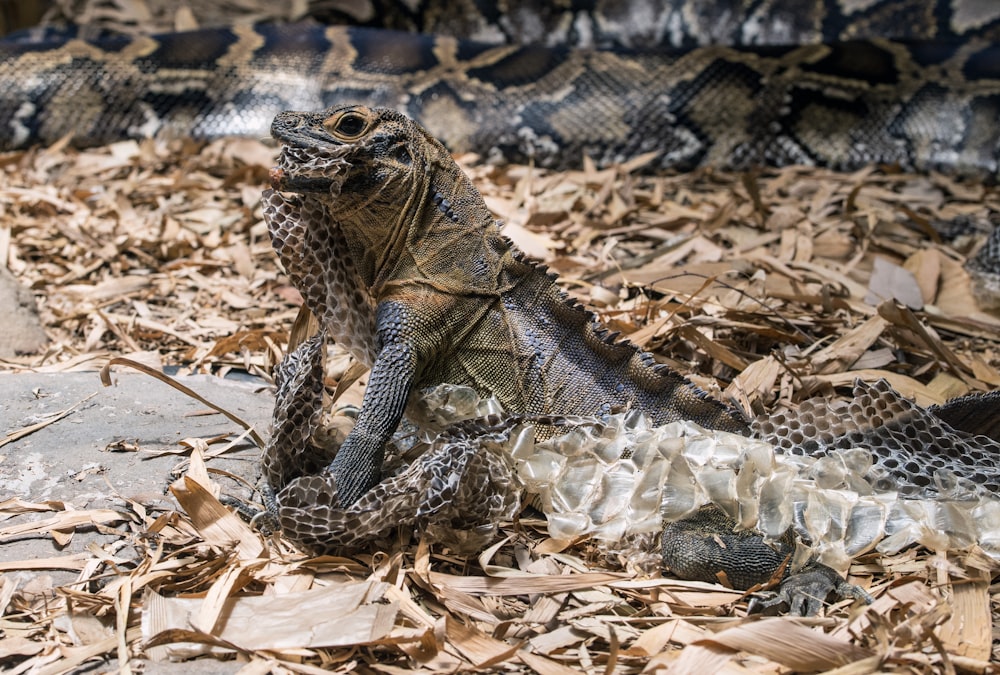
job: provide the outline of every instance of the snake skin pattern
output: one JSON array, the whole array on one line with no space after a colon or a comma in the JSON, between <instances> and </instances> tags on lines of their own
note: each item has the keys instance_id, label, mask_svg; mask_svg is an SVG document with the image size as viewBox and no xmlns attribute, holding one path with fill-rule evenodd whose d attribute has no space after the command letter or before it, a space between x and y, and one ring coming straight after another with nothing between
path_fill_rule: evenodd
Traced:
<instances>
[{"instance_id":1,"label":"snake skin pattern","mask_svg":"<svg viewBox=\"0 0 1000 675\"><path fill-rule=\"evenodd\" d=\"M323 440L323 364L326 334L319 333L289 354L275 372L278 391L272 434L264 454L264 478L277 494L276 518L285 536L312 551L341 553L389 537L399 528L412 528L458 552L473 553L492 541L500 522L509 519L519 510L523 489L513 457L535 438L551 438L575 426L601 427L600 417L487 415L445 427L409 462L386 470L385 478L349 507L339 504L337 484L327 469L336 448ZM831 406L825 399L806 400L797 409L757 418L752 423L752 436L773 445L776 452L817 458L839 454L848 466L838 472L814 476L818 486L835 488L843 482L846 468L876 489L894 491L909 498L968 500L984 493L1000 494L1000 441L963 431L963 414L996 413L997 393L965 397L944 406L925 410L904 399L884 381L871 384L856 382L853 402ZM722 520L717 509L707 508L688 518L668 524L661 539L664 557L674 575L714 582L717 569L725 570L734 588L748 588L769 579L795 544L790 530L782 536L777 551L760 545L760 536L750 529L734 533L732 520ZM414 404L441 407L443 403L418 397ZM705 517L724 539L706 534ZM413 416L427 423L427 411L416 411ZM954 427L936 415L954 420Z\"/></svg>"},{"instance_id":2,"label":"snake skin pattern","mask_svg":"<svg viewBox=\"0 0 1000 675\"><path fill-rule=\"evenodd\" d=\"M400 474L387 477L347 509L340 505L332 476L325 470L336 450L319 444L323 406L323 364L326 351L325 335L321 333L302 343L281 362L275 373L277 394L272 435L263 456L263 475L280 502L278 520L285 535L308 549L322 551L355 549L364 543L383 537L399 527L415 526L436 540L450 544L456 550L472 552L491 539L501 521L511 518L520 504L510 458L498 450L498 441L514 432L517 426L508 419L489 418L450 428L448 436L437 439Z\"/></svg>"},{"instance_id":3,"label":"snake skin pattern","mask_svg":"<svg viewBox=\"0 0 1000 675\"><path fill-rule=\"evenodd\" d=\"M855 383L852 401L834 403L821 399L803 401L795 411L778 412L759 417L751 424L754 435L774 445L779 452L819 458L861 447L871 452L863 454L867 466L859 468L859 473L869 477L874 487L884 490L896 490L905 495L947 494L951 496L962 490L975 493L978 486L1000 495L1000 443L988 437L959 431L934 414L899 396L885 380L873 384ZM991 407L998 405L996 392L977 398Z\"/></svg>"},{"instance_id":4,"label":"snake skin pattern","mask_svg":"<svg viewBox=\"0 0 1000 675\"><path fill-rule=\"evenodd\" d=\"M56 38L0 42L0 150L53 142L69 133L81 145L159 134L207 138L235 134L263 136L273 116L282 109L313 110L344 103L394 107L416 120L455 152L474 151L489 159L526 160L550 167L578 166L585 153L602 165L656 151L658 166L685 168L708 165L742 168L757 164L818 164L847 169L873 162L896 163L908 169L941 168L996 175L1000 161L997 120L1000 115L1000 16L988 3L954 0L933 3L899 0L866 3L780 2L702 6L694 2L568 3L563 9L523 0L500 11L486 3L424 3L418 19L405 3L380 3L378 15L390 26L456 33L473 39L309 25L238 27L148 37ZM511 39L544 43L502 45L487 43Z\"/></svg>"}]
</instances>

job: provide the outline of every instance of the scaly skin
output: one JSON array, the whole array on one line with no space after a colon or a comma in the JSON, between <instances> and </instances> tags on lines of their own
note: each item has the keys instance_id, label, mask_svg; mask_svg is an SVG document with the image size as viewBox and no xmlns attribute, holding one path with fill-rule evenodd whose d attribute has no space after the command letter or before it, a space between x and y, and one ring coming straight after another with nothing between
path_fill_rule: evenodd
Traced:
<instances>
[{"instance_id":1,"label":"scaly skin","mask_svg":"<svg viewBox=\"0 0 1000 675\"><path fill-rule=\"evenodd\" d=\"M491 455L462 445L451 449L482 465L465 473L481 481L473 486L448 454L421 457L412 476L393 477L379 484L386 445L398 426L408 399L415 388L444 383L472 386L483 396L494 396L514 415L597 415L619 409L639 409L657 425L684 418L714 429L751 435L740 413L712 398L632 344L609 335L584 308L566 298L543 268L527 261L503 235L478 192L442 146L421 127L396 111L350 106L314 113L281 113L272 124L272 134L285 145L262 204L273 244L290 278L326 332L372 369L356 424L325 471L315 471L330 455L300 437L321 395L322 334L281 366L283 382L300 376L307 384L284 386L299 403L276 407L276 418L283 422L264 455L264 476L279 493L277 519L288 534L311 549L363 540L373 529L403 521L394 509L406 502L414 519L460 485L467 506L441 512L445 526L461 515L483 517L482 500L490 501L489 514L506 513L504 470L490 468ZM701 579L714 580L720 570L740 585L763 582L781 568L786 554L772 551L757 533L733 539L732 521L705 517L664 530L664 564ZM787 601L794 610L813 613L828 590L851 589L831 569L816 565L805 575L787 577L777 601ZM715 557L703 555L720 541L728 542ZM422 490L431 492L433 504L420 504Z\"/></svg>"},{"instance_id":2,"label":"scaly skin","mask_svg":"<svg viewBox=\"0 0 1000 675\"><path fill-rule=\"evenodd\" d=\"M618 409L640 409L657 425L679 419L693 420L706 427L746 434L747 426L739 415L628 342L615 340L581 307L567 299L543 269L527 261L503 235L476 189L440 143L415 123L396 111L355 106L330 109L321 113L281 113L272 124L272 133L285 147L264 198L264 211L278 255L310 307L337 341L356 346L355 353L372 367L357 423L329 467L343 507L352 504L379 481L385 446L400 422L407 399L415 388L447 382L472 386L482 394L496 396L509 413L591 415Z\"/></svg>"}]
</instances>

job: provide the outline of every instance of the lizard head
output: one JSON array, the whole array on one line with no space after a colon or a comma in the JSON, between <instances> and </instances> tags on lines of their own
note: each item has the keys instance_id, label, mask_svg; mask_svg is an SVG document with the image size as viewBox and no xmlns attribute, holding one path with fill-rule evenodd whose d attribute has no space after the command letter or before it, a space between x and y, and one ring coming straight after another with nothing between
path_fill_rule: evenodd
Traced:
<instances>
[{"instance_id":1,"label":"lizard head","mask_svg":"<svg viewBox=\"0 0 1000 675\"><path fill-rule=\"evenodd\" d=\"M412 179L429 163L428 151L446 153L444 148L404 115L393 110L354 105L331 108L319 113L281 112L272 123L271 133L283 146L277 165L271 172L271 186L280 191L328 194L350 202L349 193L356 193L369 199L379 192L413 183Z\"/></svg>"},{"instance_id":2,"label":"lizard head","mask_svg":"<svg viewBox=\"0 0 1000 675\"><path fill-rule=\"evenodd\" d=\"M497 225L474 187L441 143L410 118L394 110L345 105L317 113L283 112L272 123L272 135L284 145L275 168L271 172L271 183L275 193L298 193L298 202L319 201L325 226L337 228L364 283L373 289L389 282L431 276L439 288L451 283L464 290L493 282L496 270L491 265L479 265L472 276L463 261L497 255L495 251L482 253L487 236L498 237ZM284 227L286 218L279 214L270 217Z\"/></svg>"}]
</instances>

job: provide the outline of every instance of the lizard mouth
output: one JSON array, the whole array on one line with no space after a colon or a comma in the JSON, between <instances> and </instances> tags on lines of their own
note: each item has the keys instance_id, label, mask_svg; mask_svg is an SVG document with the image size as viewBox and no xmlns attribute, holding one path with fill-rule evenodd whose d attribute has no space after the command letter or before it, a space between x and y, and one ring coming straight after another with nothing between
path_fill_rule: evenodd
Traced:
<instances>
[{"instance_id":1,"label":"lizard mouth","mask_svg":"<svg viewBox=\"0 0 1000 675\"><path fill-rule=\"evenodd\" d=\"M333 148L300 147L291 145L284 145L278 157L277 165L270 170L270 183L275 190L302 193L323 193L337 196L346 177L346 171L352 165L344 158L350 146L340 146Z\"/></svg>"}]
</instances>

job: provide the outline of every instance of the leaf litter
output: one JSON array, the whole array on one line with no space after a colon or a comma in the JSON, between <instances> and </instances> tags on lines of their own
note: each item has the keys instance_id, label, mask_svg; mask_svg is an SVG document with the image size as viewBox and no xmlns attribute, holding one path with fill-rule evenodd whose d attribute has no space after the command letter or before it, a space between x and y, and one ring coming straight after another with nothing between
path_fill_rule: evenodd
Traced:
<instances>
[{"instance_id":1,"label":"leaf litter","mask_svg":"<svg viewBox=\"0 0 1000 675\"><path fill-rule=\"evenodd\" d=\"M124 671L132 658L236 660L243 672L448 672L478 670L543 673L994 672L998 598L995 563L979 549L947 553L909 549L891 557L870 552L854 562L850 578L877 597L870 607L835 602L819 618L749 617L744 595L718 585L674 580L639 571L591 541L555 541L529 509L503 528L501 540L474 560L419 540L419 533L400 531L395 540L348 557L310 557L276 535L264 536L224 507L201 447L188 448L192 466L172 487L179 508L165 511L130 502L120 511L74 509L71 503L0 501L0 539L45 535L62 542L80 528L114 532L119 543L91 547L86 554L0 566L0 661L10 673L62 673L115 657ZM741 174L704 170L689 174L649 176L633 166L554 173L527 166L494 167L459 157L516 243L558 273L567 292L593 307L607 323L705 387L756 412L820 394L844 398L854 377L884 378L922 406L1000 385L1000 318L975 304L975 279L964 268L1000 218L1000 194L995 187L936 174L914 177L883 167L842 174L803 166ZM0 212L8 268L35 293L51 343L45 353L3 361L2 370L94 370L132 358L155 372L169 365L186 372L248 371L266 379L285 348L300 299L276 264L260 213L260 196L275 150L242 138L211 143L131 141L83 151L57 147L1 155ZM329 386L358 377L347 358L331 359ZM77 582L54 588L45 568L78 572ZM30 525L2 523L28 513L44 516Z\"/></svg>"}]
</instances>

